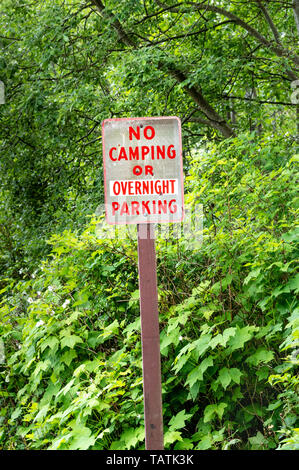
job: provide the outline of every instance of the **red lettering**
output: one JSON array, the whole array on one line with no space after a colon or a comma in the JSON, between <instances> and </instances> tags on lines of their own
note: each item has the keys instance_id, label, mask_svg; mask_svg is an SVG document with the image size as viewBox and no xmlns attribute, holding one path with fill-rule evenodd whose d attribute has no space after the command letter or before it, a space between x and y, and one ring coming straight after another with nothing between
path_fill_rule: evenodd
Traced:
<instances>
[{"instance_id":1,"label":"red lettering","mask_svg":"<svg viewBox=\"0 0 299 470\"><path fill-rule=\"evenodd\" d=\"M162 209L164 214L168 213L167 212L167 202L165 199L164 201L158 200L158 214L161 214L161 209Z\"/></svg>"},{"instance_id":2,"label":"red lettering","mask_svg":"<svg viewBox=\"0 0 299 470\"><path fill-rule=\"evenodd\" d=\"M137 165L137 167L136 165L133 169L133 174L137 176L141 175L142 173L142 167Z\"/></svg>"},{"instance_id":3,"label":"red lettering","mask_svg":"<svg viewBox=\"0 0 299 470\"><path fill-rule=\"evenodd\" d=\"M144 130L144 137L149 140L153 139L155 135L155 131L153 127L151 126L146 126ZM148 130L150 130L150 134L149 136Z\"/></svg>"},{"instance_id":4,"label":"red lettering","mask_svg":"<svg viewBox=\"0 0 299 470\"><path fill-rule=\"evenodd\" d=\"M142 194L141 187L141 183L140 181L136 181L135 186L136 195L137 193Z\"/></svg>"},{"instance_id":5,"label":"red lettering","mask_svg":"<svg viewBox=\"0 0 299 470\"><path fill-rule=\"evenodd\" d=\"M125 149L125 147L121 147L120 150L118 160L119 160L123 159L128 160L127 155Z\"/></svg>"},{"instance_id":6,"label":"red lettering","mask_svg":"<svg viewBox=\"0 0 299 470\"><path fill-rule=\"evenodd\" d=\"M134 159L135 160L139 160L139 147L135 147L135 149L134 149L131 147L129 147L129 158L130 160Z\"/></svg>"},{"instance_id":7,"label":"red lettering","mask_svg":"<svg viewBox=\"0 0 299 470\"><path fill-rule=\"evenodd\" d=\"M165 159L165 145L163 145L162 148L159 146L157 146L157 159L159 159L159 155L161 155L162 159Z\"/></svg>"},{"instance_id":8,"label":"red lettering","mask_svg":"<svg viewBox=\"0 0 299 470\"><path fill-rule=\"evenodd\" d=\"M114 147L112 147L109 152L109 156L112 161L117 161L117 158L113 158L112 155L113 150L118 150Z\"/></svg>"},{"instance_id":9,"label":"red lettering","mask_svg":"<svg viewBox=\"0 0 299 470\"><path fill-rule=\"evenodd\" d=\"M113 184L113 192L115 195L119 195L120 191L120 185L118 181L115 181Z\"/></svg>"},{"instance_id":10,"label":"red lettering","mask_svg":"<svg viewBox=\"0 0 299 470\"><path fill-rule=\"evenodd\" d=\"M144 160L146 155L148 154L150 150L149 147L145 146L142 146L141 149L142 156L142 160Z\"/></svg>"},{"instance_id":11,"label":"red lettering","mask_svg":"<svg viewBox=\"0 0 299 470\"><path fill-rule=\"evenodd\" d=\"M122 194L125 194L126 193L127 185L128 185L127 181L121 181L120 186L121 184Z\"/></svg>"},{"instance_id":12,"label":"red lettering","mask_svg":"<svg viewBox=\"0 0 299 470\"><path fill-rule=\"evenodd\" d=\"M133 181L129 181L128 185L128 189L129 195L133 195L134 193L133 191L132 193L133 189Z\"/></svg>"},{"instance_id":13,"label":"red lettering","mask_svg":"<svg viewBox=\"0 0 299 470\"><path fill-rule=\"evenodd\" d=\"M155 146L151 146L151 157L153 161L155 157Z\"/></svg>"},{"instance_id":14,"label":"red lettering","mask_svg":"<svg viewBox=\"0 0 299 470\"><path fill-rule=\"evenodd\" d=\"M143 194L149 194L149 185L150 181L143 181Z\"/></svg>"},{"instance_id":15,"label":"red lettering","mask_svg":"<svg viewBox=\"0 0 299 470\"><path fill-rule=\"evenodd\" d=\"M176 154L176 152L173 145L170 145L167 150L167 156L171 159L175 158Z\"/></svg>"},{"instance_id":16,"label":"red lettering","mask_svg":"<svg viewBox=\"0 0 299 470\"><path fill-rule=\"evenodd\" d=\"M166 180L162 181L162 193L165 194L165 193L168 194L169 192L169 180Z\"/></svg>"},{"instance_id":17,"label":"red lettering","mask_svg":"<svg viewBox=\"0 0 299 470\"><path fill-rule=\"evenodd\" d=\"M153 214L156 214L156 201L154 200L152 201L153 205Z\"/></svg>"},{"instance_id":18,"label":"red lettering","mask_svg":"<svg viewBox=\"0 0 299 470\"><path fill-rule=\"evenodd\" d=\"M175 203L172 208L172 204L176 202L176 200L171 200L169 203L169 209L172 214L176 213L177 211L177 206Z\"/></svg>"},{"instance_id":19,"label":"red lettering","mask_svg":"<svg viewBox=\"0 0 299 470\"><path fill-rule=\"evenodd\" d=\"M149 165L145 165L145 175L148 175L149 174L153 176L153 167Z\"/></svg>"},{"instance_id":20,"label":"red lettering","mask_svg":"<svg viewBox=\"0 0 299 470\"><path fill-rule=\"evenodd\" d=\"M115 215L115 213L119 208L119 203L115 202L112 202L112 215Z\"/></svg>"},{"instance_id":21,"label":"red lettering","mask_svg":"<svg viewBox=\"0 0 299 470\"><path fill-rule=\"evenodd\" d=\"M145 213L145 209L147 210L147 214L150 214L150 210L148 206L148 205L150 201L142 201L142 211L144 215Z\"/></svg>"},{"instance_id":22,"label":"red lettering","mask_svg":"<svg viewBox=\"0 0 299 470\"><path fill-rule=\"evenodd\" d=\"M160 185L160 180L157 180L155 183L155 189L154 187L156 194L158 194L162 195L161 184Z\"/></svg>"},{"instance_id":23,"label":"red lettering","mask_svg":"<svg viewBox=\"0 0 299 470\"><path fill-rule=\"evenodd\" d=\"M132 215L139 215L139 202L135 201L132 201L131 203L132 211Z\"/></svg>"},{"instance_id":24,"label":"red lettering","mask_svg":"<svg viewBox=\"0 0 299 470\"><path fill-rule=\"evenodd\" d=\"M175 191L175 181L177 180L169 180L171 184L171 193L174 193Z\"/></svg>"},{"instance_id":25,"label":"red lettering","mask_svg":"<svg viewBox=\"0 0 299 470\"><path fill-rule=\"evenodd\" d=\"M120 215L123 215L124 213L128 215L129 215L129 210L128 205L125 201L122 205L121 212L120 210Z\"/></svg>"}]
</instances>

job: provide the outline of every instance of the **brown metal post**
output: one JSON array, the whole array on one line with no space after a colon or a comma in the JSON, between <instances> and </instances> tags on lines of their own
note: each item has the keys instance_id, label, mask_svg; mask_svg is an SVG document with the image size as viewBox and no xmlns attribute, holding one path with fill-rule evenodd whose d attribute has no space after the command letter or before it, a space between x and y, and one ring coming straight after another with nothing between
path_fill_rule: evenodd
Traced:
<instances>
[{"instance_id":1,"label":"brown metal post","mask_svg":"<svg viewBox=\"0 0 299 470\"><path fill-rule=\"evenodd\" d=\"M164 450L163 435L162 400L161 381L160 344L158 306L157 278L156 269L156 258L154 234L154 226L151 224L140 224L137 226L138 236L138 256L139 278L140 302L141 326L143 370L144 410L145 422L145 442L146 450Z\"/></svg>"}]
</instances>

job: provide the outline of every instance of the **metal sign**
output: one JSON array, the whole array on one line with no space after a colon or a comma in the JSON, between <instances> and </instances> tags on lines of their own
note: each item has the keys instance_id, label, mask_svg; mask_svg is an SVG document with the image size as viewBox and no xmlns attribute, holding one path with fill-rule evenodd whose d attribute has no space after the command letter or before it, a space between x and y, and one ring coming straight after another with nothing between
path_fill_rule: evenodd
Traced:
<instances>
[{"instance_id":1,"label":"metal sign","mask_svg":"<svg viewBox=\"0 0 299 470\"><path fill-rule=\"evenodd\" d=\"M181 124L178 117L148 117L146 118L131 118L109 119L104 120L102 126L106 220L109 224L134 224L170 222L182 222L184 214L183 201L184 197L183 182L181 132Z\"/></svg>"}]
</instances>

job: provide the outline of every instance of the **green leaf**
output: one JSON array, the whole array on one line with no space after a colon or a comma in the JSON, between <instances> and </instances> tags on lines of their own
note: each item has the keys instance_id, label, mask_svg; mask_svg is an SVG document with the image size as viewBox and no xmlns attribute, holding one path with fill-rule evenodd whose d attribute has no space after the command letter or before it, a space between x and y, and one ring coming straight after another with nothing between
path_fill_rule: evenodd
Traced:
<instances>
[{"instance_id":1,"label":"green leaf","mask_svg":"<svg viewBox=\"0 0 299 470\"><path fill-rule=\"evenodd\" d=\"M258 328L254 326L246 326L242 328L237 327L236 331L234 336L229 340L228 345L231 351L233 351L237 349L243 348L244 344L252 338L254 331L258 330Z\"/></svg>"},{"instance_id":2,"label":"green leaf","mask_svg":"<svg viewBox=\"0 0 299 470\"><path fill-rule=\"evenodd\" d=\"M179 340L180 331L179 328L177 328L173 330L168 334L161 335L162 339L160 345L161 354L163 355L166 351L167 354L167 347L171 344L177 344Z\"/></svg>"},{"instance_id":3,"label":"green leaf","mask_svg":"<svg viewBox=\"0 0 299 470\"><path fill-rule=\"evenodd\" d=\"M249 283L251 279L256 279L259 275L261 271L261 268L257 268L257 269L252 270L244 280L244 285L248 284Z\"/></svg>"},{"instance_id":4,"label":"green leaf","mask_svg":"<svg viewBox=\"0 0 299 470\"><path fill-rule=\"evenodd\" d=\"M252 447L252 450L257 450L262 448L267 444L267 440L263 434L259 431L258 431L256 435L248 439Z\"/></svg>"},{"instance_id":5,"label":"green leaf","mask_svg":"<svg viewBox=\"0 0 299 470\"><path fill-rule=\"evenodd\" d=\"M75 351L71 349L69 350L68 350L62 355L61 360L63 362L68 366L69 366L73 359L77 357L77 355Z\"/></svg>"},{"instance_id":6,"label":"green leaf","mask_svg":"<svg viewBox=\"0 0 299 470\"><path fill-rule=\"evenodd\" d=\"M177 441L182 441L183 439L180 432L173 430L169 430L165 433L164 438L164 445L165 447Z\"/></svg>"},{"instance_id":7,"label":"green leaf","mask_svg":"<svg viewBox=\"0 0 299 470\"><path fill-rule=\"evenodd\" d=\"M75 335L67 335L66 337L65 335L61 341L61 347L63 348L65 347L74 348L75 345L79 343L83 343L83 341L79 336Z\"/></svg>"},{"instance_id":8,"label":"green leaf","mask_svg":"<svg viewBox=\"0 0 299 470\"><path fill-rule=\"evenodd\" d=\"M247 358L246 361L249 364L256 366L261 363L267 363L274 359L274 352L266 349L262 347L260 347L255 353Z\"/></svg>"},{"instance_id":9,"label":"green leaf","mask_svg":"<svg viewBox=\"0 0 299 470\"><path fill-rule=\"evenodd\" d=\"M232 327L225 329L222 334L222 338L220 344L225 347L230 337L234 336L237 329L235 327Z\"/></svg>"},{"instance_id":10,"label":"green leaf","mask_svg":"<svg viewBox=\"0 0 299 470\"><path fill-rule=\"evenodd\" d=\"M204 372L211 366L213 365L213 357L209 356L203 360L200 365L196 367L188 374L186 382L186 385L188 385L191 387L198 381L202 381Z\"/></svg>"},{"instance_id":11,"label":"green leaf","mask_svg":"<svg viewBox=\"0 0 299 470\"><path fill-rule=\"evenodd\" d=\"M169 425L169 430L175 430L183 428L185 425L185 421L187 421L191 416L192 418L192 414L186 414L185 410L183 410L180 412L170 420Z\"/></svg>"},{"instance_id":12,"label":"green leaf","mask_svg":"<svg viewBox=\"0 0 299 470\"><path fill-rule=\"evenodd\" d=\"M46 340L42 342L40 346L41 352L42 352L48 347L52 350L57 348L59 345L59 339L54 336L49 336Z\"/></svg>"},{"instance_id":13,"label":"green leaf","mask_svg":"<svg viewBox=\"0 0 299 470\"><path fill-rule=\"evenodd\" d=\"M92 434L90 429L86 427L80 425L80 429L76 428L73 432L73 439L72 439L68 448L70 450L87 450L94 445L96 439Z\"/></svg>"},{"instance_id":14,"label":"green leaf","mask_svg":"<svg viewBox=\"0 0 299 470\"><path fill-rule=\"evenodd\" d=\"M208 436L205 436L200 440L198 444L195 448L197 450L206 450L211 448L213 444L213 440L211 436L210 435L206 435Z\"/></svg>"},{"instance_id":15,"label":"green leaf","mask_svg":"<svg viewBox=\"0 0 299 470\"><path fill-rule=\"evenodd\" d=\"M206 423L213 420L214 418L218 416L221 419L223 415L225 409L228 405L226 403L222 402L218 404L209 405L205 408L204 413L204 423Z\"/></svg>"},{"instance_id":16,"label":"green leaf","mask_svg":"<svg viewBox=\"0 0 299 470\"><path fill-rule=\"evenodd\" d=\"M294 289L295 293L299 292L299 273L289 281L288 282L283 290L283 292L288 292Z\"/></svg>"},{"instance_id":17,"label":"green leaf","mask_svg":"<svg viewBox=\"0 0 299 470\"><path fill-rule=\"evenodd\" d=\"M120 441L122 441L125 445L126 450L132 448L130 447L135 447L137 443L144 439L145 434L145 430L142 426L141 428L136 428L138 429L132 428L127 429L121 434Z\"/></svg>"},{"instance_id":18,"label":"green leaf","mask_svg":"<svg viewBox=\"0 0 299 470\"><path fill-rule=\"evenodd\" d=\"M228 369L225 367L226 368L222 368L219 373L219 380L224 389L226 389L230 383L232 379Z\"/></svg>"},{"instance_id":19,"label":"green leaf","mask_svg":"<svg viewBox=\"0 0 299 470\"><path fill-rule=\"evenodd\" d=\"M22 409L20 408L16 408L12 414L10 418L10 421L13 421L19 417L22 413Z\"/></svg>"},{"instance_id":20,"label":"green leaf","mask_svg":"<svg viewBox=\"0 0 299 470\"><path fill-rule=\"evenodd\" d=\"M240 384L240 379L242 375L242 372L237 368L232 368L228 370L232 379L235 383Z\"/></svg>"},{"instance_id":21,"label":"green leaf","mask_svg":"<svg viewBox=\"0 0 299 470\"><path fill-rule=\"evenodd\" d=\"M203 355L210 346L210 342L212 338L212 336L211 334L207 334L203 335L203 333L200 338L194 342L195 349L197 356L197 358L202 355Z\"/></svg>"},{"instance_id":22,"label":"green leaf","mask_svg":"<svg viewBox=\"0 0 299 470\"><path fill-rule=\"evenodd\" d=\"M174 447L174 450L188 450L193 449L194 445L191 439L185 438L183 440L176 443Z\"/></svg>"},{"instance_id":23,"label":"green leaf","mask_svg":"<svg viewBox=\"0 0 299 470\"><path fill-rule=\"evenodd\" d=\"M102 333L99 335L98 336L98 340L100 344L104 343L107 340L113 336L117 335L119 330L119 324L118 320L114 320L113 322L104 328Z\"/></svg>"}]
</instances>

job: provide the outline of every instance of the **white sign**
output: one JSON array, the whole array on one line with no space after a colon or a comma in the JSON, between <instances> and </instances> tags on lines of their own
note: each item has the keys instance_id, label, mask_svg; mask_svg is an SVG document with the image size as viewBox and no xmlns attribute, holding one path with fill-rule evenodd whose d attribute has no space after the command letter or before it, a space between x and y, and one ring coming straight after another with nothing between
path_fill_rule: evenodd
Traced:
<instances>
[{"instance_id":1,"label":"white sign","mask_svg":"<svg viewBox=\"0 0 299 470\"><path fill-rule=\"evenodd\" d=\"M179 118L175 117L148 117L146 118L133 118L107 119L103 121L102 126L106 219L109 224L129 224L182 222L184 214L183 168L182 161L181 126Z\"/></svg>"}]
</instances>

